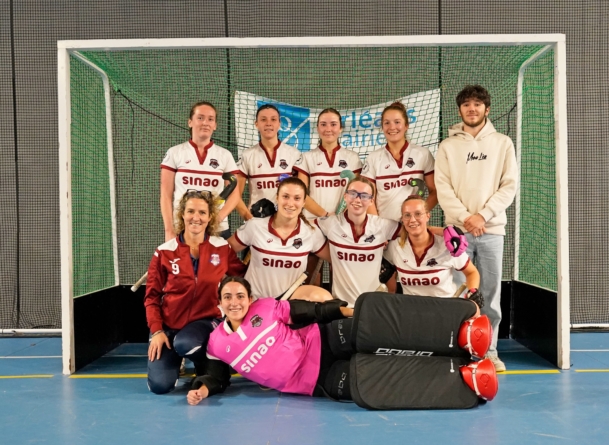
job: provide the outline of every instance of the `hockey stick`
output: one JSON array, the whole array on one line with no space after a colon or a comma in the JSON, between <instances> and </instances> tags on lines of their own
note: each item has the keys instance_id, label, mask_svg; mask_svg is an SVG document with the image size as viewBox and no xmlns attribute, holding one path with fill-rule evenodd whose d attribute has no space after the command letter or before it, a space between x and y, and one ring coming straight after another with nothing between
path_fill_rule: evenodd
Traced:
<instances>
[{"instance_id":1,"label":"hockey stick","mask_svg":"<svg viewBox=\"0 0 609 445\"><path fill-rule=\"evenodd\" d=\"M467 287L466 283L462 283L460 287L457 290L452 297L453 298L459 298L462 293L467 289Z\"/></svg>"},{"instance_id":2,"label":"hockey stick","mask_svg":"<svg viewBox=\"0 0 609 445\"><path fill-rule=\"evenodd\" d=\"M225 185L224 189L221 192L218 197L220 204L224 203L234 190L237 186L237 179L233 174L229 172L222 173L222 179L229 181L229 184Z\"/></svg>"},{"instance_id":3,"label":"hockey stick","mask_svg":"<svg viewBox=\"0 0 609 445\"><path fill-rule=\"evenodd\" d=\"M414 195L423 198L427 189L424 179L416 178L410 178L408 181L408 185L410 185L414 190L411 196Z\"/></svg>"},{"instance_id":4,"label":"hockey stick","mask_svg":"<svg viewBox=\"0 0 609 445\"><path fill-rule=\"evenodd\" d=\"M338 204L335 212L337 215L342 212L346 209L346 203L344 197L344 193ZM354 179L355 178L355 174L350 170L343 170L340 174L341 179L342 178L347 178L348 182Z\"/></svg>"},{"instance_id":5,"label":"hockey stick","mask_svg":"<svg viewBox=\"0 0 609 445\"><path fill-rule=\"evenodd\" d=\"M237 185L237 179L233 174L229 172L225 172L222 176L223 179L229 181L229 185L228 183L221 192L218 197L218 203L223 204L228 197L233 192ZM136 292L142 284L143 284L147 281L148 272L146 271L139 280L137 280L131 288L131 292Z\"/></svg>"},{"instance_id":6,"label":"hockey stick","mask_svg":"<svg viewBox=\"0 0 609 445\"><path fill-rule=\"evenodd\" d=\"M136 292L147 279L148 273L147 271L139 280L135 282L131 289L132 292Z\"/></svg>"},{"instance_id":7,"label":"hockey stick","mask_svg":"<svg viewBox=\"0 0 609 445\"><path fill-rule=\"evenodd\" d=\"M307 276L306 272L303 272L285 293L281 296L281 300L288 300L292 295L295 291L307 278Z\"/></svg>"},{"instance_id":8,"label":"hockey stick","mask_svg":"<svg viewBox=\"0 0 609 445\"><path fill-rule=\"evenodd\" d=\"M312 273L311 274L311 278L309 281L310 285L311 284L316 280L325 261L321 259L318 259L318 261Z\"/></svg>"}]
</instances>

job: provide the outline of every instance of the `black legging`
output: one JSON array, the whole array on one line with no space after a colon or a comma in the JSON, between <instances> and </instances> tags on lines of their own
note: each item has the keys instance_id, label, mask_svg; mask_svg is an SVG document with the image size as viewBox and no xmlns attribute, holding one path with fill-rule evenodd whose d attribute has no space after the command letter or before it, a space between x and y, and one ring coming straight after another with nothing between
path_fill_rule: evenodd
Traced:
<instances>
[{"instance_id":1,"label":"black legging","mask_svg":"<svg viewBox=\"0 0 609 445\"><path fill-rule=\"evenodd\" d=\"M353 319L348 317L347 319L335 320L333 322L319 325L321 337L321 347L320 370L313 396L328 396L334 399L338 399L351 400L351 396L349 384L349 365L351 356L354 352L352 348L351 334Z\"/></svg>"}]
</instances>

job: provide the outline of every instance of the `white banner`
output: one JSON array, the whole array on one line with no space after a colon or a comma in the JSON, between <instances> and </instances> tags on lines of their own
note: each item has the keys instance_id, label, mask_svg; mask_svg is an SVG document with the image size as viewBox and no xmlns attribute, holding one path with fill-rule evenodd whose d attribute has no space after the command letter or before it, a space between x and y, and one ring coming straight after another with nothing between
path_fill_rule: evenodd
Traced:
<instances>
[{"instance_id":1,"label":"white banner","mask_svg":"<svg viewBox=\"0 0 609 445\"><path fill-rule=\"evenodd\" d=\"M318 145L318 135L316 129L317 118L322 109L304 107L280 102L250 93L237 91L235 97L235 109L237 140L239 147L239 157L244 149L259 142L259 134L254 125L256 111L262 104L273 104L279 109L281 116L280 140L303 151L309 151ZM385 146L386 141L381 129L381 114L383 109L396 100L389 100L388 102L355 109L339 110L342 116L344 129L340 139L341 146L356 151L364 161L368 153ZM435 157L439 135L440 89L436 89L417 93L396 99L405 105L409 121L408 139L412 142L427 147Z\"/></svg>"}]
</instances>

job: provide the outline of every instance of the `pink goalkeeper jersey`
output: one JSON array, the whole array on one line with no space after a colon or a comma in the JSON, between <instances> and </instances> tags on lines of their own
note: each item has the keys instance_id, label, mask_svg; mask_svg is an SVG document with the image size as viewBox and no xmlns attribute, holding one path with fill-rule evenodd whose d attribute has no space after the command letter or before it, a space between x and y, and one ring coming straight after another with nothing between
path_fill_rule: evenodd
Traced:
<instances>
[{"instance_id":1,"label":"pink goalkeeper jersey","mask_svg":"<svg viewBox=\"0 0 609 445\"><path fill-rule=\"evenodd\" d=\"M284 392L312 395L319 375L321 350L321 339L318 324L313 324L301 329L293 330L289 328L290 306L288 301L278 301L268 298L253 302L240 327L234 332L225 320L213 331L208 342L207 355L209 359L218 359L228 364L243 376L259 384Z\"/></svg>"}]
</instances>

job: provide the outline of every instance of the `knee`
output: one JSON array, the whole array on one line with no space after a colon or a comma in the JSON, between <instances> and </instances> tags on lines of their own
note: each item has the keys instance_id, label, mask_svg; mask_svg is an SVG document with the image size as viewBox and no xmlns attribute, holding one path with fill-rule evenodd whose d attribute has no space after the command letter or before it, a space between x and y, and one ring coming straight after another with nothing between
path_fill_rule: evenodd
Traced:
<instances>
[{"instance_id":1,"label":"knee","mask_svg":"<svg viewBox=\"0 0 609 445\"><path fill-rule=\"evenodd\" d=\"M174 375L154 373L149 372L147 380L148 387L151 392L159 395L168 393L174 389L176 385L178 380L178 376Z\"/></svg>"},{"instance_id":2,"label":"knee","mask_svg":"<svg viewBox=\"0 0 609 445\"><path fill-rule=\"evenodd\" d=\"M173 346L176 353L181 357L187 357L200 351L203 345L196 339L187 335L182 335L181 336L179 332L174 339Z\"/></svg>"},{"instance_id":3,"label":"knee","mask_svg":"<svg viewBox=\"0 0 609 445\"><path fill-rule=\"evenodd\" d=\"M299 287L294 293L290 299L296 299L305 300L313 302L321 302L325 301L332 300L332 295L326 290L320 287L311 285L305 285Z\"/></svg>"}]
</instances>

